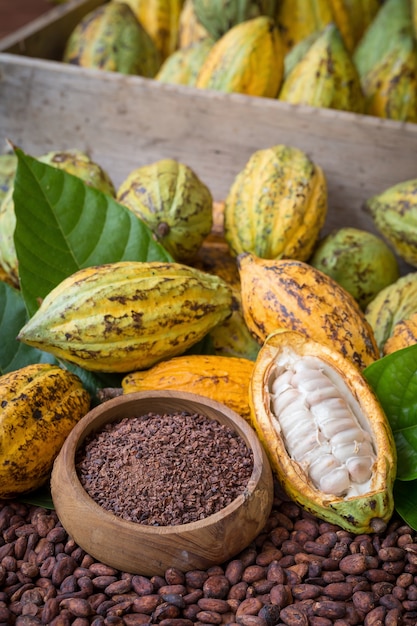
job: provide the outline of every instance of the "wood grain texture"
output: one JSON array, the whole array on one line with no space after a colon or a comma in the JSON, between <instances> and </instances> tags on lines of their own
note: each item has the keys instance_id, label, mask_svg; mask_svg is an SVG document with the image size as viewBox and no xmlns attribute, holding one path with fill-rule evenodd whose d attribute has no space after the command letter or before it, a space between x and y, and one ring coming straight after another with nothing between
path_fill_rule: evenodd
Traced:
<instances>
[{"instance_id":1,"label":"wood grain texture","mask_svg":"<svg viewBox=\"0 0 417 626\"><path fill-rule=\"evenodd\" d=\"M273 492L272 472L264 451L254 431L245 420L226 407L209 399L194 394L172 391L134 393L112 399L92 409L72 430L55 461L51 482L51 489L54 505L61 522L76 543L98 560L123 571L150 576L157 574L163 575L168 567L176 567L183 571L202 569L224 562L248 546L262 529L272 508ZM154 412L162 414L169 412L188 411L203 414L235 429L254 452L254 468L245 492L221 511L202 520L182 525L157 527L143 525L121 519L99 506L83 489L78 479L74 462L76 451L88 435L103 427L105 423L126 417Z\"/></svg>"}]
</instances>

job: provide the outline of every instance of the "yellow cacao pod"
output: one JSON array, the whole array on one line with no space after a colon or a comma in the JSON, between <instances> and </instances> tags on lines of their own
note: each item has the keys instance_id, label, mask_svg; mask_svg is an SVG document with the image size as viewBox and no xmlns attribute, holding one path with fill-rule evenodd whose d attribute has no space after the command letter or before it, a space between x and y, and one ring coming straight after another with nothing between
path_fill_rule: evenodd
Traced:
<instances>
[{"instance_id":1,"label":"yellow cacao pod","mask_svg":"<svg viewBox=\"0 0 417 626\"><path fill-rule=\"evenodd\" d=\"M262 347L256 360L250 386L250 399L253 425L269 457L272 467L289 496L312 514L356 534L371 533L385 527L393 512L393 485L396 474L396 447L388 420L378 400L362 374L352 362L332 347L317 342L297 332L284 330L271 334Z\"/></svg>"},{"instance_id":2,"label":"yellow cacao pod","mask_svg":"<svg viewBox=\"0 0 417 626\"><path fill-rule=\"evenodd\" d=\"M56 365L43 363L26 366L0 376L0 499L12 498L42 486L48 478L54 461L69 433L75 425L90 409L90 396L76 375Z\"/></svg>"},{"instance_id":3,"label":"yellow cacao pod","mask_svg":"<svg viewBox=\"0 0 417 626\"><path fill-rule=\"evenodd\" d=\"M284 51L279 31L273 19L265 16L261 16L241 23L233 27L216 41L203 64L199 73L195 84L196 88L210 89L228 93L235 92L255 96L276 98L282 81L284 66Z\"/></svg>"},{"instance_id":4,"label":"yellow cacao pod","mask_svg":"<svg viewBox=\"0 0 417 626\"><path fill-rule=\"evenodd\" d=\"M232 314L232 293L230 287L218 277L181 264L157 262L131 262L127 261L83 268L65 279L46 296L38 310L20 331L18 339L27 344L32 345L91 371L112 372L123 372L149 368L161 360L179 355L199 341L216 325Z\"/></svg>"},{"instance_id":5,"label":"yellow cacao pod","mask_svg":"<svg viewBox=\"0 0 417 626\"><path fill-rule=\"evenodd\" d=\"M411 314L409 318L403 319L397 322L392 329L390 336L383 345L383 356L390 354L398 350L417 344L417 310L415 313Z\"/></svg>"},{"instance_id":6,"label":"yellow cacao pod","mask_svg":"<svg viewBox=\"0 0 417 626\"><path fill-rule=\"evenodd\" d=\"M330 5L329 0L280 0L277 12L277 21L283 40L286 52L288 51L305 38L316 31L320 31L333 20L333 13Z\"/></svg>"},{"instance_id":7,"label":"yellow cacao pod","mask_svg":"<svg viewBox=\"0 0 417 626\"><path fill-rule=\"evenodd\" d=\"M176 84L195 85L198 74L203 64L214 44L213 40L209 38L204 38L186 47L181 48L175 51L167 57L154 79L165 83Z\"/></svg>"},{"instance_id":8,"label":"yellow cacao pod","mask_svg":"<svg viewBox=\"0 0 417 626\"><path fill-rule=\"evenodd\" d=\"M224 404L248 420L250 414L249 403L249 381L253 370L254 362L248 359L225 356L207 355L182 355L159 363L147 370L131 372L122 379L122 388L124 394L139 391L166 390L174 390L187 391L207 397Z\"/></svg>"},{"instance_id":9,"label":"yellow cacao pod","mask_svg":"<svg viewBox=\"0 0 417 626\"><path fill-rule=\"evenodd\" d=\"M209 33L199 21L195 13L194 4L193 0L185 0L180 14L179 23L178 48L180 49L191 45L205 38L210 37Z\"/></svg>"},{"instance_id":10,"label":"yellow cacao pod","mask_svg":"<svg viewBox=\"0 0 417 626\"><path fill-rule=\"evenodd\" d=\"M327 186L323 170L302 151L294 147L283 145L277 145L270 148L259 150L253 153L246 165L237 175L226 198L224 210L224 236L230 247L232 254L237 255L243 252L250 252L262 258L275 259L285 257L307 260L310 256L326 217L327 211Z\"/></svg>"},{"instance_id":11,"label":"yellow cacao pod","mask_svg":"<svg viewBox=\"0 0 417 626\"><path fill-rule=\"evenodd\" d=\"M183 4L183 0L112 0L116 2L123 2L129 5L138 20L152 39L160 54L162 62L178 47L179 25L180 16Z\"/></svg>"},{"instance_id":12,"label":"yellow cacao pod","mask_svg":"<svg viewBox=\"0 0 417 626\"><path fill-rule=\"evenodd\" d=\"M277 330L284 329L297 331L319 342L332 347L349 359L361 370L379 358L379 354L373 331L354 297L329 276L306 263L292 259L264 260L245 252L238 257L241 281L242 304L244 316L248 327L261 343L265 341L268 335Z\"/></svg>"}]
</instances>

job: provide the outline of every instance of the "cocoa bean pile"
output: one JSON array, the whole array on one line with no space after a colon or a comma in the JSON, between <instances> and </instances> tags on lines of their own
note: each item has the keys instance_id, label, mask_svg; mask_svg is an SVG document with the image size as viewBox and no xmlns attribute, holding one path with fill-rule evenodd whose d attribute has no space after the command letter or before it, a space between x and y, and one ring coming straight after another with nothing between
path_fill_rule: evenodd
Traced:
<instances>
[{"instance_id":1,"label":"cocoa bean pile","mask_svg":"<svg viewBox=\"0 0 417 626\"><path fill-rule=\"evenodd\" d=\"M54 511L16 501L3 501L0 507L0 625L33 626L134 626L150 624L165 626L217 625L224 624L246 626L415 626L417 622L417 533L395 516L384 530L372 535L355 535L312 516L286 497L276 483L274 504L265 528L246 549L229 561L204 571L200 570L183 573L172 565L164 574L147 577L119 571L97 561L79 547L67 534Z\"/></svg>"}]
</instances>

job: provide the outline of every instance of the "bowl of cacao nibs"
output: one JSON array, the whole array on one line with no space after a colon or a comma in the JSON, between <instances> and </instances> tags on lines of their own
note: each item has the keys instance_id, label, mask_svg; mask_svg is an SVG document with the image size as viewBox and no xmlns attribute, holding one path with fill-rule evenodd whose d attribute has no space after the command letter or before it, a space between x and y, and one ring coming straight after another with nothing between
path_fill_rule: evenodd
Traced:
<instances>
[{"instance_id":1,"label":"bowl of cacao nibs","mask_svg":"<svg viewBox=\"0 0 417 626\"><path fill-rule=\"evenodd\" d=\"M256 433L245 419L221 403L196 394L176 391L151 391L125 394L106 401L90 410L71 431L55 461L51 477L51 490L54 507L65 530L80 547L97 560L123 571L147 576L162 575L169 566L185 571L208 568L226 561L248 546L262 530L270 514L273 498L273 481L271 467Z\"/></svg>"}]
</instances>

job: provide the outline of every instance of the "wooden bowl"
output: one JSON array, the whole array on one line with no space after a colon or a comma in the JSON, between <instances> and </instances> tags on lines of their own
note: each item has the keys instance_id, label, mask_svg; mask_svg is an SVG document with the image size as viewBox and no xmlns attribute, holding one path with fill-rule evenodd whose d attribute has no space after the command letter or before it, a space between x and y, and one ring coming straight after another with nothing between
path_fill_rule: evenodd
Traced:
<instances>
[{"instance_id":1,"label":"wooden bowl","mask_svg":"<svg viewBox=\"0 0 417 626\"><path fill-rule=\"evenodd\" d=\"M51 490L53 502L58 516L65 529L78 545L97 560L122 571L148 576L163 575L169 566L185 571L208 568L226 561L248 546L264 527L272 508L273 492L272 471L264 450L251 426L239 415L222 404L196 394L173 391L154 391L126 394L107 401L93 408L72 430L55 461L51 478ZM183 411L200 414L233 428L244 440L253 453L253 470L245 490L222 510L198 521L179 525L161 526L152 526L125 520L102 507L89 496L79 480L75 465L76 453L87 436L103 428L105 424L127 417L144 415L150 412L162 415Z\"/></svg>"}]
</instances>

